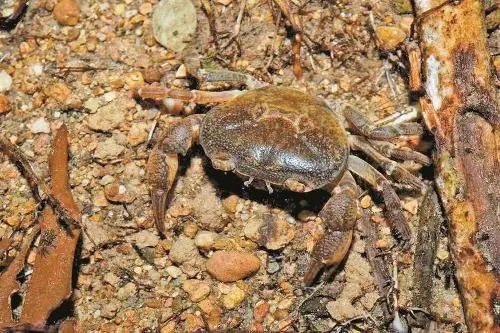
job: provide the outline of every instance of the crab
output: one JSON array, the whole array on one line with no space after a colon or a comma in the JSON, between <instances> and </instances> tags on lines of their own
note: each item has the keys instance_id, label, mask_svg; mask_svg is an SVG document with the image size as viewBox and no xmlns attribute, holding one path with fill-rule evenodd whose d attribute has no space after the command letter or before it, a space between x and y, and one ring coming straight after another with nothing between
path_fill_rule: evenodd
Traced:
<instances>
[{"instance_id":1,"label":"crab","mask_svg":"<svg viewBox=\"0 0 500 333\"><path fill-rule=\"evenodd\" d=\"M425 155L405 147L401 148L388 141L401 136L413 136L422 134L422 127L415 122L378 126L373 125L361 114L352 107L347 107L342 111L353 133L348 132L342 122L323 100L295 89L276 86L267 86L245 91L210 92L174 89L151 85L137 90L140 97L163 101L167 105L172 105L173 99L199 103L220 102L205 114L192 114L170 123L153 148L147 163L147 181L150 187L154 220L160 233L164 235L164 219L168 195L176 176L180 155L185 155L194 144L200 144L214 168L226 172L233 172L245 180L244 185L267 190L272 193L274 187L296 192L308 192L321 189L332 194L318 215L326 224L326 233L316 243L312 251L309 267L304 277L304 285L312 285L321 269L340 264L349 250L359 212L358 205L359 190L353 174L363 180L380 193L385 203L387 221L402 248L407 248L411 241L411 232L403 213L399 199L389 180L373 166L351 152L360 151L399 183L416 190L423 190L424 183L394 159L414 161L425 166L431 162Z\"/></svg>"}]
</instances>

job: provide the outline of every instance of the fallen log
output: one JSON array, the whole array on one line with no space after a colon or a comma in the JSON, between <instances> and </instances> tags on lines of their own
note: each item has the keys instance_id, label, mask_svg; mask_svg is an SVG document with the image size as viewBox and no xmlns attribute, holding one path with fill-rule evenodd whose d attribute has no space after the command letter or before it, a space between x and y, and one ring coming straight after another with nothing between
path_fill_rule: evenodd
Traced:
<instances>
[{"instance_id":1,"label":"fallen log","mask_svg":"<svg viewBox=\"0 0 500 333\"><path fill-rule=\"evenodd\" d=\"M500 217L500 168L500 133L499 129L500 117L491 76L490 60L486 42L486 32L482 2L478 0L451 1L447 0L415 0L416 26L420 42L425 95L420 101L424 118L428 127L435 135L436 149L434 158L436 169L436 183L449 223L451 253L456 266L456 273L465 313L466 322L470 332L500 332Z\"/></svg>"}]
</instances>

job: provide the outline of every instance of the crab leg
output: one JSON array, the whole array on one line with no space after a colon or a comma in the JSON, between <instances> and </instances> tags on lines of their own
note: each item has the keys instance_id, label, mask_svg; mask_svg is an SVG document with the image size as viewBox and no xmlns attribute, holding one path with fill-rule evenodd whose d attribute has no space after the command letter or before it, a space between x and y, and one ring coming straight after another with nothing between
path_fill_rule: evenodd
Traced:
<instances>
[{"instance_id":1,"label":"crab leg","mask_svg":"<svg viewBox=\"0 0 500 333\"><path fill-rule=\"evenodd\" d=\"M368 119L363 115L355 110L351 107L346 107L343 113L350 125L357 131L364 136L370 139L385 140L401 136L418 136L422 134L423 130L420 124L413 122L402 123L380 126L372 125Z\"/></svg>"},{"instance_id":2,"label":"crab leg","mask_svg":"<svg viewBox=\"0 0 500 333\"><path fill-rule=\"evenodd\" d=\"M325 235L314 246L311 256L311 262L307 272L304 277L304 285L311 285L318 273L323 267L337 265L342 261L349 249L352 239L353 231L357 217L357 200L358 190L354 179L348 170L339 183L331 192L332 195L320 212L319 215L328 227Z\"/></svg>"},{"instance_id":3,"label":"crab leg","mask_svg":"<svg viewBox=\"0 0 500 333\"><path fill-rule=\"evenodd\" d=\"M147 99L151 99L159 101L163 101L167 105L167 99L171 99L178 100L200 104L218 103L230 100L235 97L243 93L245 91L236 90L213 92L204 91L162 87L158 85L147 85L137 90L137 95L142 98Z\"/></svg>"},{"instance_id":4,"label":"crab leg","mask_svg":"<svg viewBox=\"0 0 500 333\"><path fill-rule=\"evenodd\" d=\"M395 145L387 141L372 140L368 140L371 145L379 152L388 158L392 158L400 160L408 160L413 161L422 165L427 166L432 163L429 157L421 153L408 148L399 148Z\"/></svg>"},{"instance_id":5,"label":"crab leg","mask_svg":"<svg viewBox=\"0 0 500 333\"><path fill-rule=\"evenodd\" d=\"M390 182L377 170L369 164L356 156L350 155L348 161L348 169L366 181L377 191L381 192L386 206L386 212L387 220L396 238L401 241L403 249L406 249L410 245L411 231L402 211L399 198L391 186Z\"/></svg>"},{"instance_id":6,"label":"crab leg","mask_svg":"<svg viewBox=\"0 0 500 333\"><path fill-rule=\"evenodd\" d=\"M402 167L400 164L384 156L371 146L370 143L360 136L350 135L348 138L350 147L354 150L358 150L363 152L384 169L386 174L394 178L398 182L405 185L414 190L421 190L425 187L421 180Z\"/></svg>"},{"instance_id":7,"label":"crab leg","mask_svg":"<svg viewBox=\"0 0 500 333\"><path fill-rule=\"evenodd\" d=\"M150 193L152 201L153 216L159 232L163 236L165 235L164 218L167 202L168 194L176 177L178 166L178 155L181 154L185 155L191 146L198 141L200 125L203 115L192 115L174 122L167 129L153 149L147 163L147 181L150 187Z\"/></svg>"}]
</instances>

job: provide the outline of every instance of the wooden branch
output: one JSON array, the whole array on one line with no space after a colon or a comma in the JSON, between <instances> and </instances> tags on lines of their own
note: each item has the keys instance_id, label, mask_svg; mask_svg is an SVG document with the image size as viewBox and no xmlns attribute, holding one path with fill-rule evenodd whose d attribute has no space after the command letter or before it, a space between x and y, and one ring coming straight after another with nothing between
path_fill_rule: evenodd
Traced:
<instances>
[{"instance_id":1,"label":"wooden branch","mask_svg":"<svg viewBox=\"0 0 500 333\"><path fill-rule=\"evenodd\" d=\"M499 125L500 119L490 72L490 61L486 43L486 33L482 3L478 0L451 1L447 0L414 0L417 17L417 26L422 54L425 96L421 100L422 112L428 127L434 133L436 141L436 152L435 159L438 189L450 224L451 253L457 268L456 274L465 311L465 318L470 332L500 332L500 316L498 308L500 303L500 223L498 214L500 202L500 179L499 164L500 144Z\"/></svg>"},{"instance_id":2,"label":"wooden branch","mask_svg":"<svg viewBox=\"0 0 500 333\"><path fill-rule=\"evenodd\" d=\"M73 287L72 282L74 256L80 233L80 229L75 229L70 233L58 223L58 218L51 206L48 206L44 209L40 224L42 234L38 251L25 298L20 323L38 326L44 325L52 312L65 300L71 296ZM53 141L53 150L49 160L49 168L51 179L51 190L57 200L63 208L76 218L80 218L79 210L71 194L69 183L68 158L68 129L63 125L58 130Z\"/></svg>"}]
</instances>

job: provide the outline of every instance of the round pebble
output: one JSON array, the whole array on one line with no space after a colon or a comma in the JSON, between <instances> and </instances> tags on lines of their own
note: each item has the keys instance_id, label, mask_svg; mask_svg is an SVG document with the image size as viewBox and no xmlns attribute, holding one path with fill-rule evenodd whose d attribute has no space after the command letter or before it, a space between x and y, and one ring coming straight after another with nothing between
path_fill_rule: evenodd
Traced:
<instances>
[{"instance_id":1,"label":"round pebble","mask_svg":"<svg viewBox=\"0 0 500 333\"><path fill-rule=\"evenodd\" d=\"M219 281L224 282L232 282L240 280L255 274L260 269L260 261L258 257L250 253L231 251L217 251L206 263L206 267L209 274Z\"/></svg>"}]
</instances>

